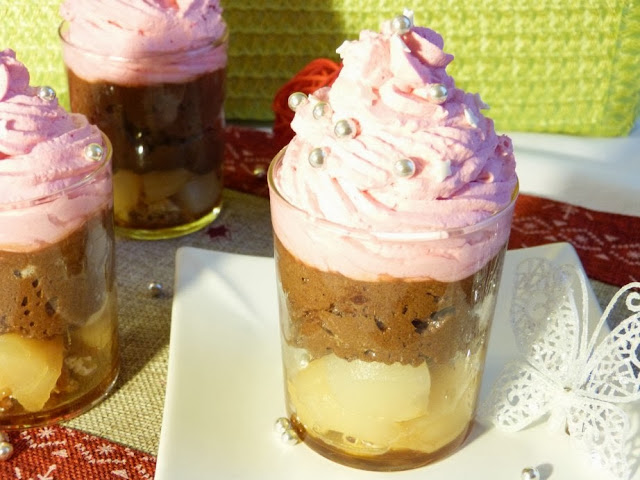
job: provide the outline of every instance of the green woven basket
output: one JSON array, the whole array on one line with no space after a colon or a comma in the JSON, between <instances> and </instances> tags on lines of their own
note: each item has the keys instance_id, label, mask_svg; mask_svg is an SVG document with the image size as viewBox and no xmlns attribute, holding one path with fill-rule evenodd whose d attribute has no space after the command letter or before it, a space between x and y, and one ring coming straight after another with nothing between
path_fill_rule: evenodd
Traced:
<instances>
[{"instance_id":1,"label":"green woven basket","mask_svg":"<svg viewBox=\"0 0 640 480\"><path fill-rule=\"evenodd\" d=\"M550 132L595 136L627 135L640 110L640 3L636 0L466 0L441 0L437 2L420 2L414 7L416 23L433 28L445 37L445 51L456 55L449 69L460 87L472 92L479 92L491 108L490 113L499 130ZM401 13L407 3L387 0L222 0L231 34L226 110L228 119L272 120L271 102L277 90L312 59L322 56L338 60L335 50L345 39L355 39L362 28L378 30L380 22ZM33 84L49 84L57 90L64 105L68 99L57 34L59 0L21 1L0 0L0 16L3 20L0 48L13 48L32 72Z\"/></svg>"},{"instance_id":2,"label":"green woven basket","mask_svg":"<svg viewBox=\"0 0 640 480\"><path fill-rule=\"evenodd\" d=\"M61 0L0 0L0 49L10 48L16 51L17 58L29 68L31 76L31 85L50 85L55 89L62 102L66 105L67 101L67 90L66 79L62 63L60 47L57 34L57 29L61 20L58 11Z\"/></svg>"},{"instance_id":3,"label":"green woven basket","mask_svg":"<svg viewBox=\"0 0 640 480\"><path fill-rule=\"evenodd\" d=\"M414 8L416 24L430 27L444 36L446 51L456 56L449 69L460 87L472 92L479 92L491 108L490 113L500 130L551 132L596 136L626 135L632 127L640 106L640 2L616 0L465 0L441 0L437 2L417 2ZM226 17L231 29L228 112L232 116L243 118L271 119L270 102L278 88L313 58L324 56L338 60L335 50L345 39L355 39L362 28L379 30L380 22L401 13L406 2L383 0L223 0Z\"/></svg>"}]
</instances>

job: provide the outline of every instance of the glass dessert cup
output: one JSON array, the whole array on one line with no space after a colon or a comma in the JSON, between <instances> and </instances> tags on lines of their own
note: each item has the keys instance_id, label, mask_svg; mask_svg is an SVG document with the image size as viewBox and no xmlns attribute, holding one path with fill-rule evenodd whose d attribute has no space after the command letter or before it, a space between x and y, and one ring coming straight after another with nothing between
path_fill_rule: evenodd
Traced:
<instances>
[{"instance_id":1,"label":"glass dessert cup","mask_svg":"<svg viewBox=\"0 0 640 480\"><path fill-rule=\"evenodd\" d=\"M108 394L116 380L119 368L116 292L114 273L114 239L111 170L112 149L105 137L106 150L93 171L75 184L46 196L7 204L0 204L0 226L15 224L16 217L28 224L45 223L46 218L65 218L67 224L75 225L59 239L53 242L36 241L26 245L11 234L0 235L0 430L27 428L72 418L94 406ZM68 213L78 211L72 204L87 198L96 205L96 209L83 211L80 219L68 219Z\"/></svg>"},{"instance_id":2,"label":"glass dessert cup","mask_svg":"<svg viewBox=\"0 0 640 480\"><path fill-rule=\"evenodd\" d=\"M508 206L476 225L450 230L411 232L373 232L349 228L309 216L281 196L273 180L285 150L281 151L269 167L269 182L273 222L287 416L302 440L313 450L338 463L367 470L394 471L420 467L449 455L461 446L472 427L498 288L517 190ZM351 278L332 269L330 265L347 262L374 265L382 263L375 253L385 250L396 263L407 257L420 264L421 275L398 279L381 269L377 278ZM431 270L443 268L436 263L443 257L461 259L471 266L469 275L449 281L432 280ZM321 257L324 267L314 266L312 260ZM308 245L294 252L289 245Z\"/></svg>"},{"instance_id":3,"label":"glass dessert cup","mask_svg":"<svg viewBox=\"0 0 640 480\"><path fill-rule=\"evenodd\" d=\"M71 58L80 59L86 65L108 65L117 71L131 69L154 72L163 66L178 64L186 59L193 60L226 52L228 41L227 33L203 47L191 50L129 58L99 55L67 41L67 24L63 23L59 30L68 80L71 111L83 114L110 138L114 147L113 174L114 190L114 216L117 234L138 239L162 239L182 236L201 229L218 217L222 206L224 142L224 103L226 67L222 67L183 81L150 81L146 83L118 83L107 80L88 80L75 70Z\"/></svg>"}]
</instances>

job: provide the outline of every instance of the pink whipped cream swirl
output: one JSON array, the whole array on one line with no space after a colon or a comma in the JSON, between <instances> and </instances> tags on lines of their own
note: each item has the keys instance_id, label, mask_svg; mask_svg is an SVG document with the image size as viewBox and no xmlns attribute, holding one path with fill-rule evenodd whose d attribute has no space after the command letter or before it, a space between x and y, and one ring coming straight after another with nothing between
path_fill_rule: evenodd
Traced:
<instances>
[{"instance_id":1,"label":"pink whipped cream swirl","mask_svg":"<svg viewBox=\"0 0 640 480\"><path fill-rule=\"evenodd\" d=\"M297 106L292 126L296 135L285 151L282 163L274 167L272 173L272 213L275 232L284 245L304 262L321 269L338 272L353 278L368 280L384 278L459 280L477 271L504 246L508 238L513 200L517 183L512 145L509 137L496 135L492 121L480 112L485 106L479 97L457 88L445 69L454 57L443 52L443 38L429 28L413 27L406 33L394 33L390 22L386 22L381 33L362 31L359 40L344 43L338 50L343 60L343 68L333 86L321 89ZM334 128L342 120L347 120L354 133L341 136ZM320 226L327 223L348 229L340 234L330 233ZM307 159L320 148L324 156L321 167ZM454 230L476 228L476 232L462 237L454 235ZM294 225L304 217L309 228ZM401 235L408 236L412 241L394 241ZM427 238L440 238L436 241L421 241ZM506 214L495 214L506 209Z\"/></svg>"},{"instance_id":2,"label":"pink whipped cream swirl","mask_svg":"<svg viewBox=\"0 0 640 480\"><path fill-rule=\"evenodd\" d=\"M88 159L84 154L85 146L94 143L106 148L101 132L81 115L68 113L58 105L57 99L49 91L29 86L29 72L17 59L13 50L0 51L0 250L26 251L36 249L59 240L74 230L91 216L111 202L110 174L104 163ZM79 188L69 189L83 182L87 184Z\"/></svg>"},{"instance_id":3,"label":"pink whipped cream swirl","mask_svg":"<svg viewBox=\"0 0 640 480\"><path fill-rule=\"evenodd\" d=\"M204 73L224 68L227 62L226 25L222 17L222 9L218 0L149 0L134 2L123 2L119 0L65 0L60 9L60 13L64 21L60 31L63 42L63 57L65 63L75 74L88 81L107 81L122 85L143 85L161 83L182 83Z\"/></svg>"}]
</instances>

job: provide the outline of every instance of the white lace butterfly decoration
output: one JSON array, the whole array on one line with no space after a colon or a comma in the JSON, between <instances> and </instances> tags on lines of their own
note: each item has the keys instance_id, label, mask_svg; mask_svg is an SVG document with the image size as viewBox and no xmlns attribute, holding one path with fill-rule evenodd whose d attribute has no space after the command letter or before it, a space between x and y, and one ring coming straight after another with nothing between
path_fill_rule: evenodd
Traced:
<instances>
[{"instance_id":1,"label":"white lace butterfly decoration","mask_svg":"<svg viewBox=\"0 0 640 480\"><path fill-rule=\"evenodd\" d=\"M613 478L628 479L631 474L629 438L632 434L630 417L623 405L640 399L640 282L627 284L615 294L589 337L587 282L578 269L571 266L558 267L542 258L524 260L518 267L511 316L517 347L527 360L508 364L498 379L482 409L481 415L490 419L499 430L517 432L548 414L547 427L570 435L571 443L587 454L594 464L610 472ZM605 324L612 314L625 317L610 330Z\"/></svg>"}]
</instances>

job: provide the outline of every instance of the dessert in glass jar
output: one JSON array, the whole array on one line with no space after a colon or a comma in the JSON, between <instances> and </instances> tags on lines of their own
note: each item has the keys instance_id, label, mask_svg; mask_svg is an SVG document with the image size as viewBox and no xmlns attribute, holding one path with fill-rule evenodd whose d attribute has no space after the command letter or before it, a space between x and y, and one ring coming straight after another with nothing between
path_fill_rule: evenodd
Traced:
<instances>
[{"instance_id":1,"label":"dessert in glass jar","mask_svg":"<svg viewBox=\"0 0 640 480\"><path fill-rule=\"evenodd\" d=\"M457 88L445 69L453 57L443 52L443 39L430 29L414 26L410 11L382 25L382 32L362 31L359 40L344 43L339 49L344 65L335 83L308 96L294 92L289 101L296 114L291 126L297 135L270 165L269 180L278 287L287 416L304 443L334 461L358 468L387 471L420 467L452 453L463 443L472 426L517 189L513 150L509 138L496 134L491 120L482 115L483 104L479 97Z\"/></svg>"},{"instance_id":2,"label":"dessert in glass jar","mask_svg":"<svg viewBox=\"0 0 640 480\"><path fill-rule=\"evenodd\" d=\"M218 1L194 2L168 2L159 0L132 4L103 0L82 1L66 0L60 9L64 21L59 30L68 80L71 110L84 114L107 134L114 146L114 209L116 231L125 236L142 239L162 239L188 234L210 224L219 214L222 203L222 165L224 154L224 100L228 37Z\"/></svg>"},{"instance_id":3,"label":"dessert in glass jar","mask_svg":"<svg viewBox=\"0 0 640 480\"><path fill-rule=\"evenodd\" d=\"M82 115L68 113L59 106L53 88L29 86L29 74L11 49L0 52L0 233L0 429L24 428L69 418L86 410L106 396L116 380L119 366L116 294L114 275L114 232L112 216L111 146L107 138Z\"/></svg>"}]
</instances>

